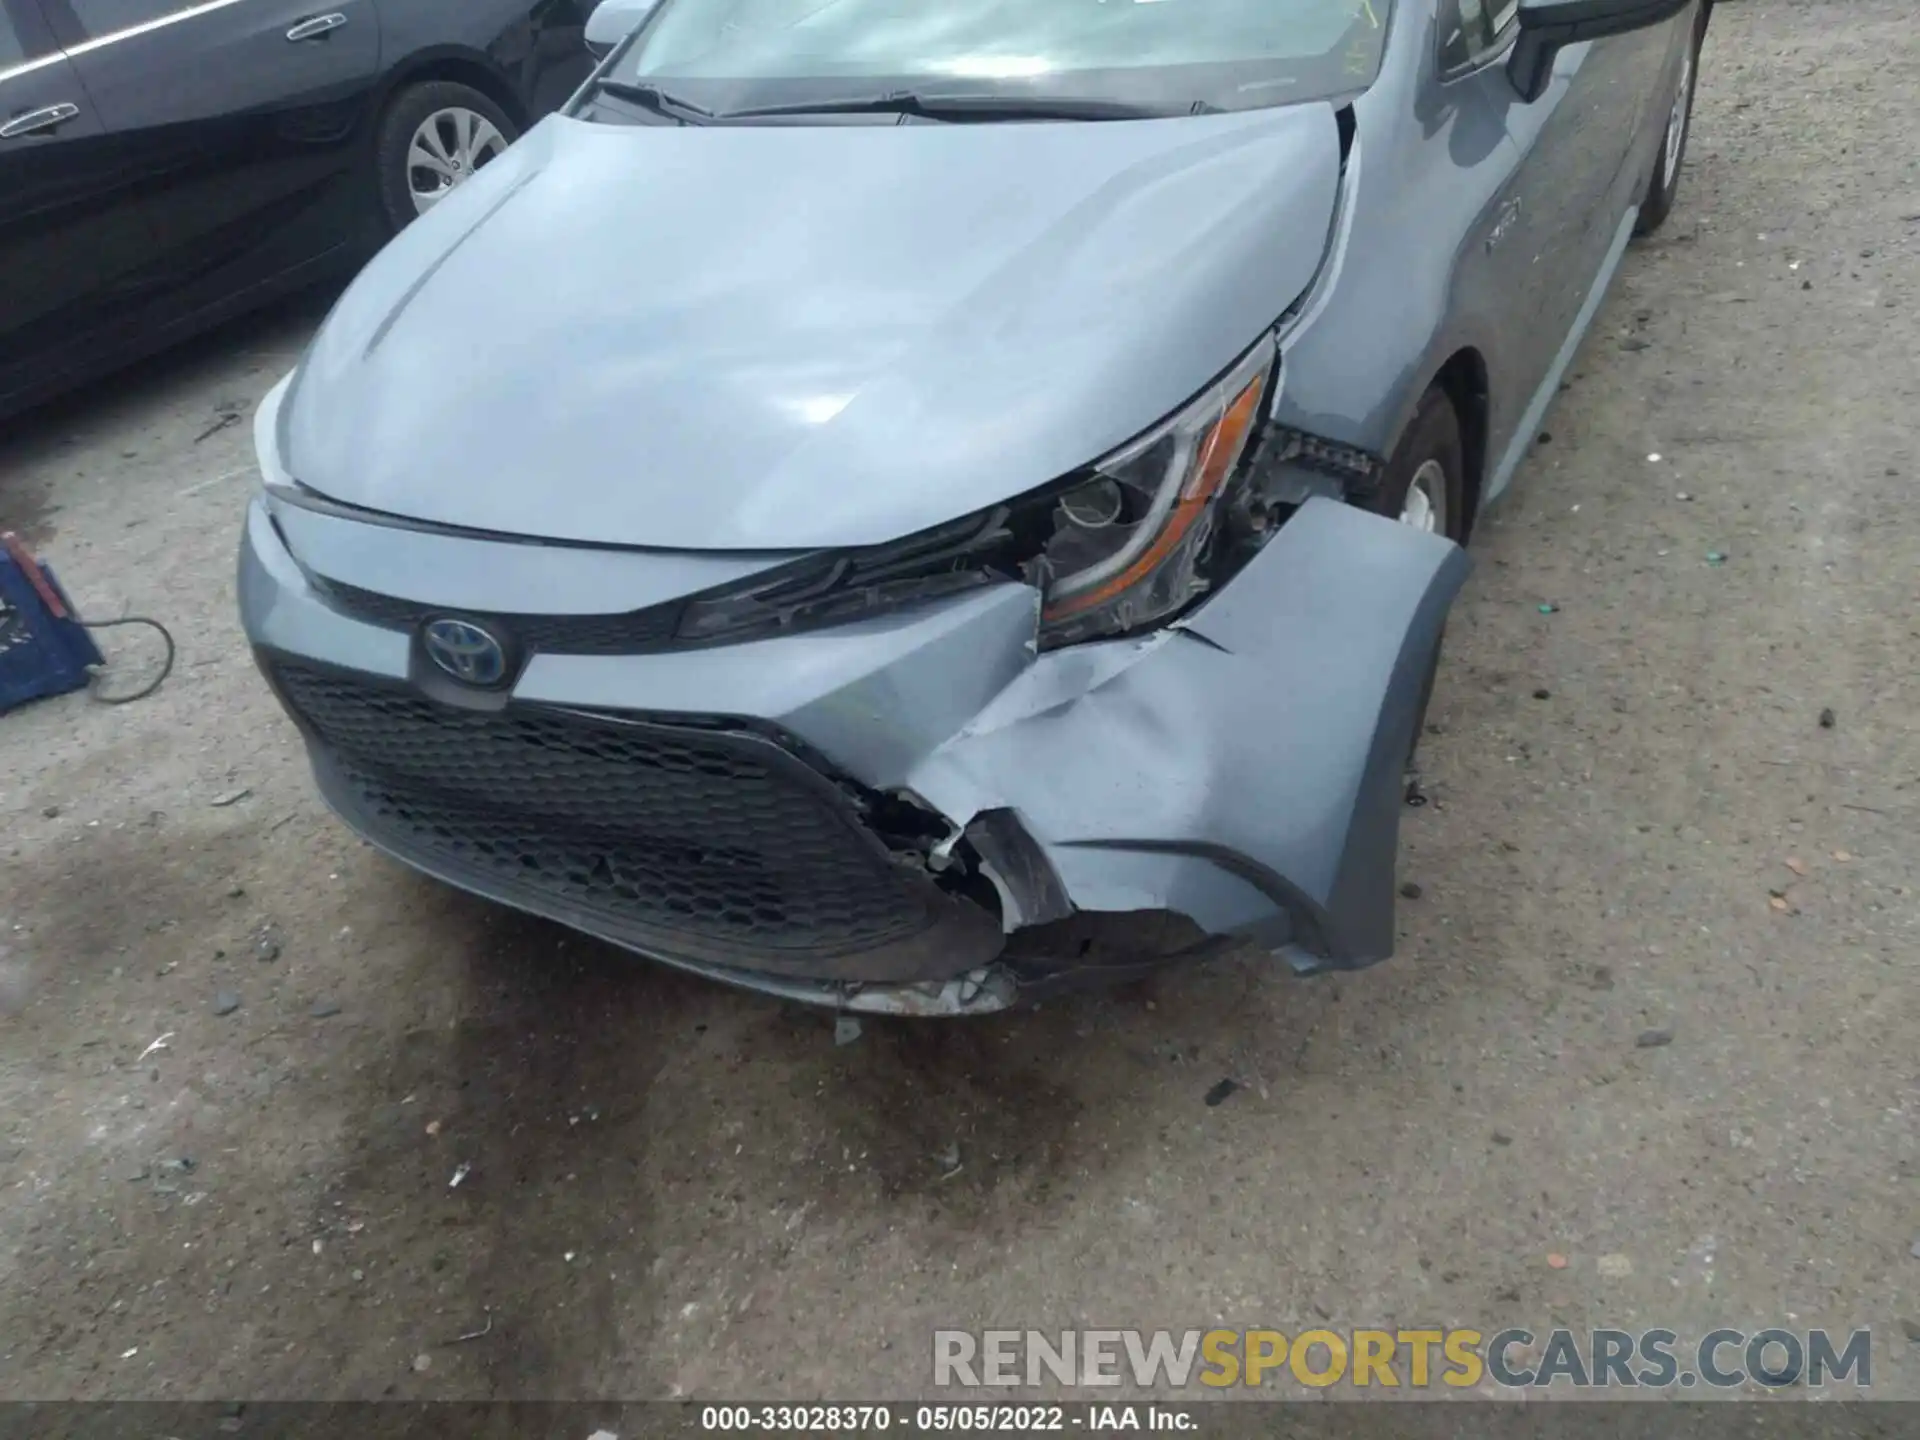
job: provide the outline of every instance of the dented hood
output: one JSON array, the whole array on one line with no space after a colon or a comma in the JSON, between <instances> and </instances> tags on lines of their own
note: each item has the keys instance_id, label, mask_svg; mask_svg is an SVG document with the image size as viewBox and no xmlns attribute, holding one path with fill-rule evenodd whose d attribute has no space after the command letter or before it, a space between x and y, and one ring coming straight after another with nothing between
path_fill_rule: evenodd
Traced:
<instances>
[{"instance_id":1,"label":"dented hood","mask_svg":"<svg viewBox=\"0 0 1920 1440\"><path fill-rule=\"evenodd\" d=\"M552 117L385 249L342 297L305 356L280 417L281 458L298 482L343 502L429 522L563 540L694 549L790 549L883 542L1043 484L1122 443L1201 389L1305 290L1327 244L1338 184L1339 142L1332 108L1316 104L1238 114L1130 122L628 128Z\"/></svg>"}]
</instances>

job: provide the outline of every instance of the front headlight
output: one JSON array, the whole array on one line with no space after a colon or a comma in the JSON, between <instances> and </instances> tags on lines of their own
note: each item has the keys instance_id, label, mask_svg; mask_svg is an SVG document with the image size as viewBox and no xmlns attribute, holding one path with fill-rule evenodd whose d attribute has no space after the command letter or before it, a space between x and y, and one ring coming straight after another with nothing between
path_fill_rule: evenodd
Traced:
<instances>
[{"instance_id":1,"label":"front headlight","mask_svg":"<svg viewBox=\"0 0 1920 1440\"><path fill-rule=\"evenodd\" d=\"M1044 593L1041 636L1042 647L1131 632L1178 613L1209 587L1203 569L1222 500L1259 423L1275 363L1275 343L1269 335L1183 410L1091 468L1089 477L1058 495L1050 538L1032 569Z\"/></svg>"},{"instance_id":2,"label":"front headlight","mask_svg":"<svg viewBox=\"0 0 1920 1440\"><path fill-rule=\"evenodd\" d=\"M676 642L685 646L730 643L825 627L989 584L1024 581L1043 592L1039 645L1048 648L1130 633L1171 618L1209 589L1219 562L1217 539L1251 439L1257 432L1275 372L1276 344L1269 334L1183 409L1113 454L1060 482L962 519L879 547L814 555L745 583L686 600L676 625Z\"/></svg>"}]
</instances>

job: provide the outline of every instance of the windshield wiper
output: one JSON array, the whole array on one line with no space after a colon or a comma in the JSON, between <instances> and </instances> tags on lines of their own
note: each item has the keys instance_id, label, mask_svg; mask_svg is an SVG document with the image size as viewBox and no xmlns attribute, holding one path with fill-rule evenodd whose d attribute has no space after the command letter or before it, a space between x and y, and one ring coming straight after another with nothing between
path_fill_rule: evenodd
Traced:
<instances>
[{"instance_id":1,"label":"windshield wiper","mask_svg":"<svg viewBox=\"0 0 1920 1440\"><path fill-rule=\"evenodd\" d=\"M697 123L710 122L716 118L714 112L678 97L658 86L611 79L601 79L596 86L597 91L641 106L666 118Z\"/></svg>"},{"instance_id":2,"label":"windshield wiper","mask_svg":"<svg viewBox=\"0 0 1920 1440\"><path fill-rule=\"evenodd\" d=\"M1166 117L1170 112L1161 108L1107 99L986 94L921 94L905 90L874 95L792 102L719 112L715 118L722 121L817 114L896 114L950 122L977 120L1038 120L1107 121ZM1195 113L1214 108L1195 106Z\"/></svg>"}]
</instances>

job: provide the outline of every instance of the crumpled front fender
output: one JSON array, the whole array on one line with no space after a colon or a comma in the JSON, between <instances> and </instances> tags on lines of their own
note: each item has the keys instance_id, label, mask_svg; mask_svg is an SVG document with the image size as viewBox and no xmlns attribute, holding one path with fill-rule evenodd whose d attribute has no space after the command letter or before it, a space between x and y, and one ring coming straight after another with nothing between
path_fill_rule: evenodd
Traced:
<instances>
[{"instance_id":1,"label":"crumpled front fender","mask_svg":"<svg viewBox=\"0 0 1920 1440\"><path fill-rule=\"evenodd\" d=\"M1046 859L1072 907L1089 911L1175 910L1214 934L1240 933L1269 945L1303 971L1364 965L1387 957L1393 949L1396 852L1404 769L1445 618L1469 568L1465 553L1451 542L1333 501L1316 499L1305 504L1231 583L1183 622L1138 642L1049 652L1021 671L969 724L913 767L906 787L957 823L1008 810ZM1040 899L1047 887L1030 879L1002 887Z\"/></svg>"}]
</instances>

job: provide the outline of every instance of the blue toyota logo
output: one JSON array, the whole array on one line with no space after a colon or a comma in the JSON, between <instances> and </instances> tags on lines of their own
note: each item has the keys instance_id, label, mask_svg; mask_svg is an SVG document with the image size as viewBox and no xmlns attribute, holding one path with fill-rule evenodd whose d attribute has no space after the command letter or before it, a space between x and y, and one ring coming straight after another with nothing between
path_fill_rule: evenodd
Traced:
<instances>
[{"instance_id":1,"label":"blue toyota logo","mask_svg":"<svg viewBox=\"0 0 1920 1440\"><path fill-rule=\"evenodd\" d=\"M443 618L428 622L422 632L423 644L428 656L440 669L465 684L487 688L500 684L507 676L507 654L502 642L482 626L465 620Z\"/></svg>"}]
</instances>

